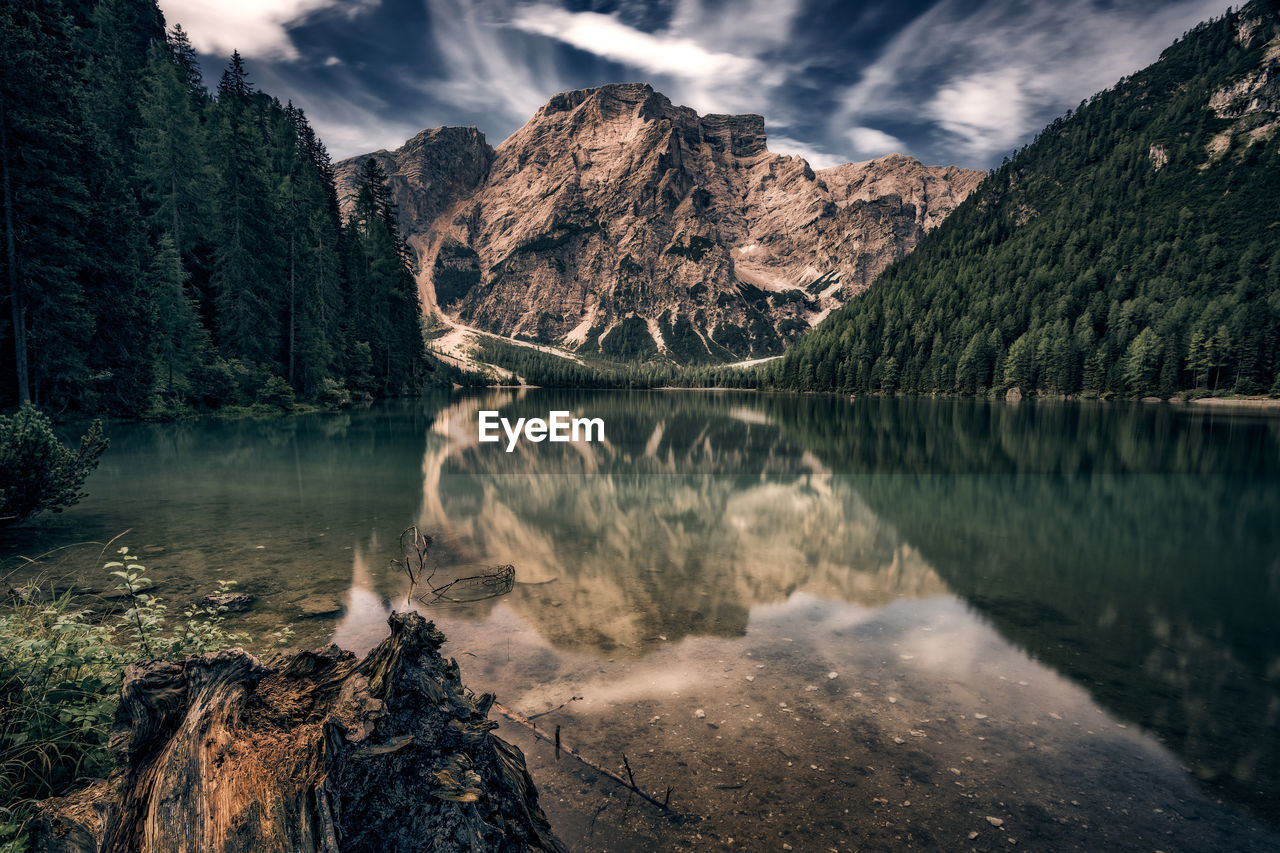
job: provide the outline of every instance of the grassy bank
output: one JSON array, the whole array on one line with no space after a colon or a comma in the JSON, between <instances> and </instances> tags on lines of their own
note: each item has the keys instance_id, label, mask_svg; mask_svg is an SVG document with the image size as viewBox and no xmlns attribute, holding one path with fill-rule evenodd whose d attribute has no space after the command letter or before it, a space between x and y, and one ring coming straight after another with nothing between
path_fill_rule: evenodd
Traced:
<instances>
[{"instance_id":1,"label":"grassy bank","mask_svg":"<svg viewBox=\"0 0 1280 853\"><path fill-rule=\"evenodd\" d=\"M103 594L59 587L46 564L32 560L0 577L0 753L0 853L27 851L24 822L34 801L64 793L82 779L106 776L111 767L107 746L124 670L131 664L150 659L180 659L187 655L252 644L262 648L286 642L291 632L285 627L254 644L249 636L230 630L225 623L227 608L221 605L235 582L223 582L213 595L171 611L168 601L150 593L154 583L128 548L113 544L103 550L102 571L111 588Z\"/></svg>"}]
</instances>

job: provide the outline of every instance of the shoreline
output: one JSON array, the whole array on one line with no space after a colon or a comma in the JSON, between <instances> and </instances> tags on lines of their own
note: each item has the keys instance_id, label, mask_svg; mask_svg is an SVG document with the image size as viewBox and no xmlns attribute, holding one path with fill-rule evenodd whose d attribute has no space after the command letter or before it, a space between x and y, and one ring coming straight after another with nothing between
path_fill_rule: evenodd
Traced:
<instances>
[{"instance_id":1,"label":"shoreline","mask_svg":"<svg viewBox=\"0 0 1280 853\"><path fill-rule=\"evenodd\" d=\"M1240 397L1207 397L1184 401L1168 401L1175 404L1203 406L1213 408L1233 408L1259 410L1272 410L1280 412L1280 399L1274 398Z\"/></svg>"}]
</instances>

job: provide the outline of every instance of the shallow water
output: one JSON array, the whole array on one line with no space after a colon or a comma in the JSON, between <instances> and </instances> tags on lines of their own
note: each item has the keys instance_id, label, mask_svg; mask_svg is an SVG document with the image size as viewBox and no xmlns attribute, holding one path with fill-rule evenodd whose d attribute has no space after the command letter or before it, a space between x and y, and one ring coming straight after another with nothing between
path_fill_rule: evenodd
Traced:
<instances>
[{"instance_id":1,"label":"shallow water","mask_svg":"<svg viewBox=\"0 0 1280 853\"><path fill-rule=\"evenodd\" d=\"M673 819L505 721L500 732L524 747L553 823L574 849L786 849L974 848L1187 850L1276 849L1280 829L1280 419L1148 406L821 398L719 393L530 392L464 396L278 421L118 427L83 504L0 539L9 557L120 534L144 559L162 594L176 605L232 577L258 601L238 622L259 635L288 620L303 643L333 640L362 651L382 638L389 609L405 607L406 580L389 566L401 529L415 523L436 537L434 583L501 563L516 565L518 586L502 597L469 604L419 606L441 625L472 689L494 691L506 707L537 718L585 756L624 775L624 753L641 788L672 799ZM515 418L565 409L606 420L605 444L525 445L513 452L475 443L475 412L486 407ZM95 546L60 551L49 565L103 587Z\"/></svg>"}]
</instances>

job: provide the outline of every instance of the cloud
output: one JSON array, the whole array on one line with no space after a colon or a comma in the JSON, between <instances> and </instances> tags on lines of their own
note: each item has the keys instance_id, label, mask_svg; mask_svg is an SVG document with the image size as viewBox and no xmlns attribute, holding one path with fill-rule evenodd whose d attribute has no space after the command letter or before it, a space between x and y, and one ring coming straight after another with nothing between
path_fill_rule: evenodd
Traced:
<instances>
[{"instance_id":1,"label":"cloud","mask_svg":"<svg viewBox=\"0 0 1280 853\"><path fill-rule=\"evenodd\" d=\"M274 62L252 63L249 69L254 85L303 109L308 120L320 136L334 161L384 148L393 149L425 128L420 104L409 104L400 93L368 86L366 74L352 67L354 63L343 61L318 74L314 63Z\"/></svg>"},{"instance_id":2,"label":"cloud","mask_svg":"<svg viewBox=\"0 0 1280 853\"><path fill-rule=\"evenodd\" d=\"M1155 59L1162 48L1197 22L1225 10L1225 0L1176 0L1154 5L1137 0L1059 0L1053 4L1015 0L870 0L857 4L792 0L402 0L365 15L380 0L160 0L169 22L183 24L201 54L223 56L238 47L251 60L251 79L273 93L304 105L335 155L393 146L427 125L477 124L495 143L524 123L556 92L643 79L678 104L706 113L759 113L767 117L773 150L805 157L815 168L897 152L932 161L990 166L1066 109Z\"/></svg>"},{"instance_id":3,"label":"cloud","mask_svg":"<svg viewBox=\"0 0 1280 853\"><path fill-rule=\"evenodd\" d=\"M442 80L405 81L440 99L474 109L478 107L499 113L507 121L522 124L554 94L574 87L562 71L553 45L542 39L531 39L509 25L507 4L496 0L426 0L432 23L432 44L449 76Z\"/></svg>"},{"instance_id":4,"label":"cloud","mask_svg":"<svg viewBox=\"0 0 1280 853\"><path fill-rule=\"evenodd\" d=\"M977 7L959 0L942 0L897 33L853 85L844 90L832 130L889 122L929 122L941 135L934 147L987 163L1015 146L1064 110L1156 59L1160 50L1196 23L1226 10L1219 0L1177 0L1159 5L1111 3L1082 0L1030 4L1016 0L992 0Z\"/></svg>"},{"instance_id":5,"label":"cloud","mask_svg":"<svg viewBox=\"0 0 1280 853\"><path fill-rule=\"evenodd\" d=\"M773 97L793 69L782 56L801 8L801 0L737 0L729 13L721 6L696 0L675 0L665 23L651 30L625 22L622 11L611 14L571 10L544 2L517 6L508 22L513 30L546 38L640 73L676 103L685 104L703 113L769 112L772 118L787 120L790 110Z\"/></svg>"},{"instance_id":6,"label":"cloud","mask_svg":"<svg viewBox=\"0 0 1280 853\"><path fill-rule=\"evenodd\" d=\"M829 153L809 144L785 136L769 137L768 142L768 149L775 153L796 155L804 158L814 170L823 169L849 162L848 158L835 154Z\"/></svg>"},{"instance_id":7,"label":"cloud","mask_svg":"<svg viewBox=\"0 0 1280 853\"><path fill-rule=\"evenodd\" d=\"M1017 70L993 70L975 73L948 81L929 101L926 112L934 117L941 128L961 141L965 150L978 154L1008 150L1016 145L1028 130L1038 126L1032 115L1036 96L1052 98L1053 92L1035 93L1032 82L1020 77Z\"/></svg>"},{"instance_id":8,"label":"cloud","mask_svg":"<svg viewBox=\"0 0 1280 853\"><path fill-rule=\"evenodd\" d=\"M518 30L545 36L606 59L651 73L696 78L718 75L747 75L755 72L755 61L751 58L708 50L692 39L670 33L649 33L628 26L613 16L592 12L574 12L546 5L533 5L519 9L510 24Z\"/></svg>"},{"instance_id":9,"label":"cloud","mask_svg":"<svg viewBox=\"0 0 1280 853\"><path fill-rule=\"evenodd\" d=\"M906 150L907 146L903 141L892 135L872 127L855 126L845 130L845 135L859 156L873 158L892 153L900 153Z\"/></svg>"},{"instance_id":10,"label":"cloud","mask_svg":"<svg viewBox=\"0 0 1280 853\"><path fill-rule=\"evenodd\" d=\"M378 5L379 0L358 0L352 3L341 0L159 0L168 25L181 24L188 34L194 47L202 53L225 56L238 49L243 55L259 58L294 60L299 59L299 52L288 32L290 25L296 25L318 11L337 8L350 17Z\"/></svg>"},{"instance_id":11,"label":"cloud","mask_svg":"<svg viewBox=\"0 0 1280 853\"><path fill-rule=\"evenodd\" d=\"M316 109L307 111L307 117L313 126L323 129L322 137L328 150L335 160L383 149L394 149L423 129L415 123L400 121L387 121L376 114L349 103L330 105L321 103Z\"/></svg>"}]
</instances>

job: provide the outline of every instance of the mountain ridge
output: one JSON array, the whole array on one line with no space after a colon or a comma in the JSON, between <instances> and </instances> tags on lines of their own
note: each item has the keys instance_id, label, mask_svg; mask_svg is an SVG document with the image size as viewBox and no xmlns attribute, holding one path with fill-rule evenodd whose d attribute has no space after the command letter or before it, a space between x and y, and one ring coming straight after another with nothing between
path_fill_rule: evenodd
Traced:
<instances>
[{"instance_id":1,"label":"mountain ridge","mask_svg":"<svg viewBox=\"0 0 1280 853\"><path fill-rule=\"evenodd\" d=\"M763 116L702 114L675 104L645 83L625 83L559 93L495 149L475 129L439 128L421 132L396 151L373 152L336 164L339 195L345 197L365 158L378 157L388 173L403 232L417 259L418 286L428 313L501 335L627 360L667 360L685 364L776 355L804 331L868 286L891 261L903 256L985 178L985 173L953 167L927 167L901 154L815 172L803 158L769 152Z\"/></svg>"},{"instance_id":2,"label":"mountain ridge","mask_svg":"<svg viewBox=\"0 0 1280 853\"><path fill-rule=\"evenodd\" d=\"M1155 63L1094 96L1041 131L1035 139L993 173L916 252L888 268L868 295L842 308L764 372L764 383L777 388L845 392L1138 396L1280 393L1280 224L1275 203L1280 187L1280 1L1256 0L1233 13L1200 24L1164 51Z\"/></svg>"}]
</instances>

